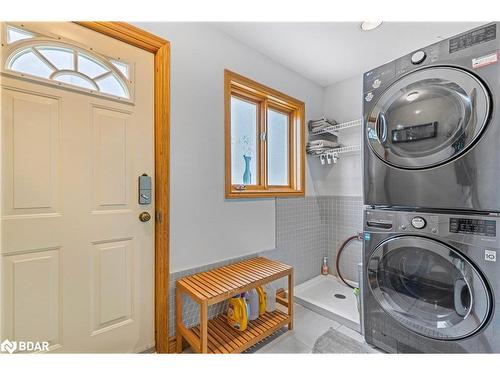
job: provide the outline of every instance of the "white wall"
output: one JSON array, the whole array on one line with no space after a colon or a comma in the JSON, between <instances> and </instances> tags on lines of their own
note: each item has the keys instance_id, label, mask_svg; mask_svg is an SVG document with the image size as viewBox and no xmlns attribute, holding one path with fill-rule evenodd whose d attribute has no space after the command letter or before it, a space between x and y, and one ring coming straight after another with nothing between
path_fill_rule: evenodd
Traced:
<instances>
[{"instance_id":1,"label":"white wall","mask_svg":"<svg viewBox=\"0 0 500 375\"><path fill-rule=\"evenodd\" d=\"M316 193L320 195L362 196L362 168L361 159L362 151L354 153L343 154L336 165L326 165L322 166L316 158L308 157L308 161ZM345 80L325 88L324 93L324 108L325 114L328 118L332 118L339 122L343 122L362 118L362 74L359 75ZM345 145L361 144L362 127L354 127L340 132L339 140Z\"/></svg>"},{"instance_id":2,"label":"white wall","mask_svg":"<svg viewBox=\"0 0 500 375\"><path fill-rule=\"evenodd\" d=\"M229 69L304 101L306 105L306 120L322 115L323 88L274 62L225 34L205 24L189 23L140 23L136 25L170 41L171 45L171 227L170 271L174 272L263 250L275 248L275 199L247 200L224 200L224 117L223 90L224 68ZM306 193L311 195L311 178L307 171Z\"/></svg>"}]
</instances>

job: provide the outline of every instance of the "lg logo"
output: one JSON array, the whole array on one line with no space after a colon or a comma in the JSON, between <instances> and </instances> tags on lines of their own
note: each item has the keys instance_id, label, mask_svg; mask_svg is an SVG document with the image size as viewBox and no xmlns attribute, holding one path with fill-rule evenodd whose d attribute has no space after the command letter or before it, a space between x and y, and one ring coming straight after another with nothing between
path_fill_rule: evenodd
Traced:
<instances>
[{"instance_id":1,"label":"lg logo","mask_svg":"<svg viewBox=\"0 0 500 375\"><path fill-rule=\"evenodd\" d=\"M485 260L488 261L492 262L496 262L496 251L490 250L485 250Z\"/></svg>"}]
</instances>

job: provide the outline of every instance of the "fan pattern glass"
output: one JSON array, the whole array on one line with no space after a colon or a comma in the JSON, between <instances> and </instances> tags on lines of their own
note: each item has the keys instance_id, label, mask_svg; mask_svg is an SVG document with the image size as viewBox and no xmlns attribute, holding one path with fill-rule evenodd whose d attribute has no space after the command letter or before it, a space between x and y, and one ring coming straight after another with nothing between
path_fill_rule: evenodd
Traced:
<instances>
[{"instance_id":1,"label":"fan pattern glass","mask_svg":"<svg viewBox=\"0 0 500 375\"><path fill-rule=\"evenodd\" d=\"M27 47L15 50L7 60L6 69L20 73L81 88L90 91L120 98L130 99L130 91L126 82L129 77L129 65L121 61L111 60L105 60L101 57L92 55L88 52L84 52L69 45L58 43L53 45L31 42ZM12 32L17 33L8 39L13 41L19 32L12 28ZM24 40L18 37L17 41Z\"/></svg>"},{"instance_id":2,"label":"fan pattern glass","mask_svg":"<svg viewBox=\"0 0 500 375\"><path fill-rule=\"evenodd\" d=\"M35 36L31 33L27 31L10 26L7 26L7 43L9 44L14 43L20 40L29 39L34 37Z\"/></svg>"}]
</instances>

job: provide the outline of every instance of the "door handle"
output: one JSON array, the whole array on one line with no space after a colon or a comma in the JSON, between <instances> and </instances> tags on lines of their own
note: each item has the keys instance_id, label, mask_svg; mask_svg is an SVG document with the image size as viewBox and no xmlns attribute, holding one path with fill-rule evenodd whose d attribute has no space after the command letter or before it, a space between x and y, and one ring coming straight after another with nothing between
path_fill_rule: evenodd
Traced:
<instances>
[{"instance_id":1,"label":"door handle","mask_svg":"<svg viewBox=\"0 0 500 375\"><path fill-rule=\"evenodd\" d=\"M366 223L368 227L370 227L382 229L392 229L393 224L391 223L393 222L383 221L374 221L368 220Z\"/></svg>"},{"instance_id":2,"label":"door handle","mask_svg":"<svg viewBox=\"0 0 500 375\"><path fill-rule=\"evenodd\" d=\"M139 220L142 222L146 222L150 220L151 219L151 215L147 212L141 212L139 215Z\"/></svg>"},{"instance_id":3,"label":"door handle","mask_svg":"<svg viewBox=\"0 0 500 375\"><path fill-rule=\"evenodd\" d=\"M386 142L387 133L387 129L386 122L384 114L380 112L377 118L375 128L376 135L380 143L383 144Z\"/></svg>"},{"instance_id":4,"label":"door handle","mask_svg":"<svg viewBox=\"0 0 500 375\"><path fill-rule=\"evenodd\" d=\"M472 294L467 283L464 278L460 278L455 281L454 290L454 305L456 313L460 316L464 318L469 314L472 308L473 299Z\"/></svg>"}]
</instances>

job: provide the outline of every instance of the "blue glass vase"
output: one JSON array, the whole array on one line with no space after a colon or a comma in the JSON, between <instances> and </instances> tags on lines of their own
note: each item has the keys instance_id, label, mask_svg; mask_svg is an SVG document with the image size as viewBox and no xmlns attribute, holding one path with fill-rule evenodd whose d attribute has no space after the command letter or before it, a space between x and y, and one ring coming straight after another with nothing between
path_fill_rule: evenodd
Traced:
<instances>
[{"instance_id":1,"label":"blue glass vase","mask_svg":"<svg viewBox=\"0 0 500 375\"><path fill-rule=\"evenodd\" d=\"M251 183L251 177L250 166L251 156L249 156L243 155L243 156L245 163L245 169L243 175L243 184L248 185Z\"/></svg>"}]
</instances>

